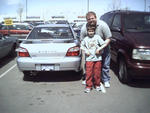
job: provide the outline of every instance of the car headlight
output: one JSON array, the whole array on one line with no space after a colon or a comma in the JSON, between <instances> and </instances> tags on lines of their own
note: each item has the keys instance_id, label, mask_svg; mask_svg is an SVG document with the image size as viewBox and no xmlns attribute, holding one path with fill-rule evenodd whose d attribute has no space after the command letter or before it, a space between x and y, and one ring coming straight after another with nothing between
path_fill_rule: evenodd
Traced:
<instances>
[{"instance_id":1,"label":"car headlight","mask_svg":"<svg viewBox=\"0 0 150 113\"><path fill-rule=\"evenodd\" d=\"M150 60L150 49L133 49L132 53L132 57L133 59L144 60Z\"/></svg>"}]
</instances>

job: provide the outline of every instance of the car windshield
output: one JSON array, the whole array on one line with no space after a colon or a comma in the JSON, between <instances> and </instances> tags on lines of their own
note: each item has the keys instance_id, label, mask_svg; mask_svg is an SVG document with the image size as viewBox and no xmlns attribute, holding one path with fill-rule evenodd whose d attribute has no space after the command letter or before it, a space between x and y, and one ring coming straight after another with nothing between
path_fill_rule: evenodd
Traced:
<instances>
[{"instance_id":1,"label":"car windshield","mask_svg":"<svg viewBox=\"0 0 150 113\"><path fill-rule=\"evenodd\" d=\"M125 30L131 32L150 32L150 14L127 14L129 15L125 15L124 19L125 17Z\"/></svg>"},{"instance_id":2,"label":"car windshield","mask_svg":"<svg viewBox=\"0 0 150 113\"><path fill-rule=\"evenodd\" d=\"M13 25L13 28L16 30L29 30L30 29L29 26L25 25Z\"/></svg>"},{"instance_id":3,"label":"car windshield","mask_svg":"<svg viewBox=\"0 0 150 113\"><path fill-rule=\"evenodd\" d=\"M71 31L68 27L41 27L39 28L34 28L28 37L28 39L72 39L73 37L73 35Z\"/></svg>"}]
</instances>

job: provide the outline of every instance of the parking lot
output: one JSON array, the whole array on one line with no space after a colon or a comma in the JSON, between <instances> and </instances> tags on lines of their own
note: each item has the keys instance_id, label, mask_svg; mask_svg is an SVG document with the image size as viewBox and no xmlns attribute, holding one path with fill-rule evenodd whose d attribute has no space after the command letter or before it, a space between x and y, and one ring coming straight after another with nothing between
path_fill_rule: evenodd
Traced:
<instances>
[{"instance_id":1,"label":"parking lot","mask_svg":"<svg viewBox=\"0 0 150 113\"><path fill-rule=\"evenodd\" d=\"M81 85L81 77L77 73L73 72L42 72L38 74L38 75L31 79L24 79L23 73L19 71L16 65L16 58L9 58L5 57L1 62L0 69L0 111L3 113L148 113L150 110L149 105L150 97L149 99L150 93L150 80L134 80L128 85L120 83L116 75L114 70L111 69L110 73L111 75L111 87L108 89L106 89L107 93L98 92L94 89L88 94L84 93L84 85Z\"/></svg>"},{"instance_id":2,"label":"parking lot","mask_svg":"<svg viewBox=\"0 0 150 113\"><path fill-rule=\"evenodd\" d=\"M0 9L0 81L0 113L149 113L150 111L150 36L150 0L108 0L104 1L98 0L86 0L82 1L78 0L74 1L64 0L58 0L54 1L48 0L1 0ZM105 89L100 84L99 73L101 69L105 74L110 73L110 82L105 79L104 82ZM82 62L84 54L86 62L88 62L86 66L86 82L87 86L83 85L81 72L84 72L84 63ZM106 70L109 66L110 62L110 71ZM94 86L91 86L92 82L94 82ZM100 68L101 63L102 61L102 68ZM94 72L94 78L93 73L89 74L90 72ZM106 54L110 52L110 58L108 54ZM94 64L88 64L89 62Z\"/></svg>"}]
</instances>

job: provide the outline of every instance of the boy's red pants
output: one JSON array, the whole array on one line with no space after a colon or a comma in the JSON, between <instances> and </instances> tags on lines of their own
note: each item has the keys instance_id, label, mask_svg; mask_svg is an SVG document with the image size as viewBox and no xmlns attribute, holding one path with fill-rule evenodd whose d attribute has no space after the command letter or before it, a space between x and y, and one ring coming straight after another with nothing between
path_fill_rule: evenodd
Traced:
<instances>
[{"instance_id":1,"label":"boy's red pants","mask_svg":"<svg viewBox=\"0 0 150 113\"><path fill-rule=\"evenodd\" d=\"M93 84L95 86L93 87L100 86L101 72L101 61L86 61L86 88L92 88Z\"/></svg>"}]
</instances>

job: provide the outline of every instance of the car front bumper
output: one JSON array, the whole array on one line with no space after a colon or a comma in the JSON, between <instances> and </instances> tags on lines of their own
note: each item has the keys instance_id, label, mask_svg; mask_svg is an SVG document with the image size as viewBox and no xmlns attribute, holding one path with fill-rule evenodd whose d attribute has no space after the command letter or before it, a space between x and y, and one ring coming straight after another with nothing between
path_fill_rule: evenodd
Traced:
<instances>
[{"instance_id":1,"label":"car front bumper","mask_svg":"<svg viewBox=\"0 0 150 113\"><path fill-rule=\"evenodd\" d=\"M128 71L131 76L132 74L132 77L137 78L143 78L148 77L149 79L150 75L150 62L149 61L145 63L138 62L134 62L130 61L129 63L129 60L127 64L128 68Z\"/></svg>"}]
</instances>

